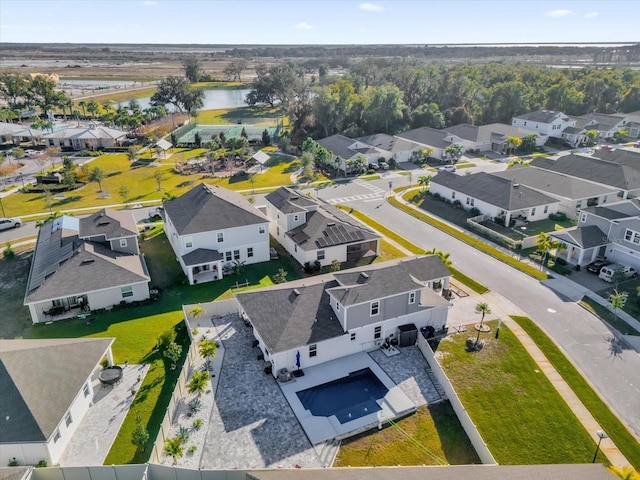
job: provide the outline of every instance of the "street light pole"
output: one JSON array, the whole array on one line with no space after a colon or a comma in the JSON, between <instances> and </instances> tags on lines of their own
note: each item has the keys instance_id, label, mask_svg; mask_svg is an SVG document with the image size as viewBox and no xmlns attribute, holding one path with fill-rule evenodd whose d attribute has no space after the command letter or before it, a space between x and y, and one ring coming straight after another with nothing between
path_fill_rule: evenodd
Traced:
<instances>
[{"instance_id":1,"label":"street light pole","mask_svg":"<svg viewBox=\"0 0 640 480\"><path fill-rule=\"evenodd\" d=\"M592 462L593 463L595 463L598 452L600 448L601 441L606 438L608 438L608 436L604 431L600 430L599 429L596 433L599 438L597 445Z\"/></svg>"}]
</instances>

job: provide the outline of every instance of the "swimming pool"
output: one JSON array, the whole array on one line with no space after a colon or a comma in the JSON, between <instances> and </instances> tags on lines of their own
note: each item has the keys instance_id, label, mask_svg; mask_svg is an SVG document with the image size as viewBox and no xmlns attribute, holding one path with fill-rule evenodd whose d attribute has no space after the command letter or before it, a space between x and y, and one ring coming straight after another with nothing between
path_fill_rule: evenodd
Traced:
<instances>
[{"instance_id":1,"label":"swimming pool","mask_svg":"<svg viewBox=\"0 0 640 480\"><path fill-rule=\"evenodd\" d=\"M351 373L347 376L327 383L296 392L298 398L304 407L314 415L327 417L335 415L341 424L345 423L381 410L377 402L387 394L388 390L384 385L368 367Z\"/></svg>"}]
</instances>

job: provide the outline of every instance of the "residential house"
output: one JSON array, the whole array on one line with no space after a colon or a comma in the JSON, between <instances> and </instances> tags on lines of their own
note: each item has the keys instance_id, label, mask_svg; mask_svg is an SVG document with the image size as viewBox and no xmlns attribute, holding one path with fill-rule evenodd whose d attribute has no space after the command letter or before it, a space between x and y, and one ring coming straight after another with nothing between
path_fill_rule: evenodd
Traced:
<instances>
[{"instance_id":1,"label":"residential house","mask_svg":"<svg viewBox=\"0 0 640 480\"><path fill-rule=\"evenodd\" d=\"M575 218L581 208L618 201L618 190L612 187L598 184L555 172L534 167L514 167L501 172L492 173L492 175L508 179L518 184L525 186L554 198L560 202L558 211L564 213L570 218Z\"/></svg>"},{"instance_id":2,"label":"residential house","mask_svg":"<svg viewBox=\"0 0 640 480\"><path fill-rule=\"evenodd\" d=\"M461 207L470 210L476 208L481 215L486 215L492 219L499 219L504 225L508 226L517 221L527 222L545 219L552 213L557 213L560 203L557 199L509 179L481 172L474 174L461 176L450 172L440 172L430 181L430 193L439 195L447 201L453 203L460 202Z\"/></svg>"},{"instance_id":3,"label":"residential house","mask_svg":"<svg viewBox=\"0 0 640 480\"><path fill-rule=\"evenodd\" d=\"M493 151L502 154L506 153L511 146L508 142L508 137L514 137L521 138L533 134L530 130L510 125L497 123L480 126L476 126L467 124L460 124L445 128L444 130L462 139L466 151L479 152ZM536 141L536 146L541 146L545 144L548 138L545 134L537 134Z\"/></svg>"},{"instance_id":4,"label":"residential house","mask_svg":"<svg viewBox=\"0 0 640 480\"><path fill-rule=\"evenodd\" d=\"M323 266L329 265L335 260L341 262L361 260L361 258L378 256L380 236L340 210L320 200L303 195L287 187L281 187L265 196L267 217L271 220L270 232L285 249L302 265L313 264L317 261Z\"/></svg>"},{"instance_id":5,"label":"residential house","mask_svg":"<svg viewBox=\"0 0 640 480\"><path fill-rule=\"evenodd\" d=\"M416 129L410 130L396 135L396 137L417 144L415 151L426 149L430 149L431 153L429 156L441 161L449 161L454 160L447 151L447 148L455 144L459 145L464 149L465 145L463 139L447 131L434 129L429 127L421 127Z\"/></svg>"},{"instance_id":6,"label":"residential house","mask_svg":"<svg viewBox=\"0 0 640 480\"><path fill-rule=\"evenodd\" d=\"M351 139L342 135L337 134L315 141L320 145L330 152L333 157L332 166L341 171L346 175L350 174L359 173L365 170L367 164L374 162L378 162L380 158L384 158L383 151L365 143L360 141Z\"/></svg>"},{"instance_id":7,"label":"residential house","mask_svg":"<svg viewBox=\"0 0 640 480\"><path fill-rule=\"evenodd\" d=\"M0 448L4 463L14 458L21 465L35 465L43 460L51 466L57 463L94 399L94 384L100 369L100 363L105 358L113 363L111 348L114 338L91 339L77 338L78 339L16 340L1 340L0 345L0 383L2 387L2 400L0 404Z\"/></svg>"},{"instance_id":8,"label":"residential house","mask_svg":"<svg viewBox=\"0 0 640 480\"><path fill-rule=\"evenodd\" d=\"M87 126L70 127L44 134L42 137L47 147L58 147L64 150L95 150L107 148L113 148L119 145L127 137L127 132L95 124Z\"/></svg>"},{"instance_id":9,"label":"residential house","mask_svg":"<svg viewBox=\"0 0 640 480\"><path fill-rule=\"evenodd\" d=\"M578 225L569 229L551 232L551 235L567 247L558 253L560 257L575 265L585 265L599 257L640 269L640 201L633 199L610 204L585 208L580 211Z\"/></svg>"},{"instance_id":10,"label":"residential house","mask_svg":"<svg viewBox=\"0 0 640 480\"><path fill-rule=\"evenodd\" d=\"M397 162L407 162L411 161L415 153L424 147L418 144L405 139L386 134L376 134L357 138L358 141L370 145L378 150L380 154L385 160L389 160L393 159Z\"/></svg>"},{"instance_id":11,"label":"residential house","mask_svg":"<svg viewBox=\"0 0 640 480\"><path fill-rule=\"evenodd\" d=\"M585 131L594 130L598 132L598 139L608 139L613 138L618 131L625 129L629 121L624 115L592 113L572 118L577 122L575 126L582 127Z\"/></svg>"},{"instance_id":12,"label":"residential house","mask_svg":"<svg viewBox=\"0 0 640 480\"><path fill-rule=\"evenodd\" d=\"M538 110L513 117L512 122L513 126L522 128L539 134L548 137L562 138L562 133L566 128L575 126L575 120L563 113L558 111L544 110Z\"/></svg>"},{"instance_id":13,"label":"residential house","mask_svg":"<svg viewBox=\"0 0 640 480\"><path fill-rule=\"evenodd\" d=\"M640 195L640 169L631 166L587 156L572 154L554 160L547 158L536 158L530 164L531 166L582 179L594 183L618 189L618 200Z\"/></svg>"},{"instance_id":14,"label":"residential house","mask_svg":"<svg viewBox=\"0 0 640 480\"><path fill-rule=\"evenodd\" d=\"M399 340L399 327L410 326L416 329L430 327L436 331L442 330L446 325L449 302L435 291L441 288L448 294L450 272L437 255L431 255L380 264L319 276L235 295L241 314L251 325L256 339L266 361L271 363L274 376L281 368L296 369L298 355L302 367L308 367L353 354L378 348L384 341Z\"/></svg>"},{"instance_id":15,"label":"residential house","mask_svg":"<svg viewBox=\"0 0 640 480\"><path fill-rule=\"evenodd\" d=\"M137 239L138 231L131 212L104 209L87 217L80 219L68 216L59 217L47 222L40 227L27 284L24 304L29 307L32 321L36 323L62 319L93 310L109 308L119 304L148 299L150 278L143 256L139 254Z\"/></svg>"},{"instance_id":16,"label":"residential house","mask_svg":"<svg viewBox=\"0 0 640 480\"><path fill-rule=\"evenodd\" d=\"M640 170L640 152L630 150L622 149L608 150L604 149L600 149L593 152L593 157L603 160L616 163Z\"/></svg>"},{"instance_id":17,"label":"residential house","mask_svg":"<svg viewBox=\"0 0 640 480\"><path fill-rule=\"evenodd\" d=\"M180 265L190 284L206 282L223 278L223 267L230 268L234 265L259 263L269 260L269 219L240 194L223 188L200 184L181 196L164 204L165 232Z\"/></svg>"},{"instance_id":18,"label":"residential house","mask_svg":"<svg viewBox=\"0 0 640 480\"><path fill-rule=\"evenodd\" d=\"M625 114L626 118L630 121L626 124L627 136L634 139L640 139L640 110L636 111Z\"/></svg>"}]
</instances>

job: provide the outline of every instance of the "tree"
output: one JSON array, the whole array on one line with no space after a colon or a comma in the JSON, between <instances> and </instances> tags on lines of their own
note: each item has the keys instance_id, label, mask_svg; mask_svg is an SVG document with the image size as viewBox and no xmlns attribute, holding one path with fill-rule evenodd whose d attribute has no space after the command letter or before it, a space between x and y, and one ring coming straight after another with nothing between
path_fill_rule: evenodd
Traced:
<instances>
[{"instance_id":1,"label":"tree","mask_svg":"<svg viewBox=\"0 0 640 480\"><path fill-rule=\"evenodd\" d=\"M196 146L196 148L201 148L202 144L202 140L201 136L199 132L196 132L194 136L194 142Z\"/></svg>"},{"instance_id":2,"label":"tree","mask_svg":"<svg viewBox=\"0 0 640 480\"><path fill-rule=\"evenodd\" d=\"M87 103L86 108L89 113L90 113L92 118L95 118L96 113L99 111L99 105L95 100L91 100Z\"/></svg>"},{"instance_id":3,"label":"tree","mask_svg":"<svg viewBox=\"0 0 640 480\"><path fill-rule=\"evenodd\" d=\"M537 250L542 254L541 263L541 267L547 265L549 257L550 251L553 249L558 248L559 243L552 238L548 233L543 232L538 235L537 240Z\"/></svg>"},{"instance_id":4,"label":"tree","mask_svg":"<svg viewBox=\"0 0 640 480\"><path fill-rule=\"evenodd\" d=\"M521 138L513 136L509 136L508 138L507 136L507 150L511 152L511 153L515 152L515 150L521 146L523 142Z\"/></svg>"},{"instance_id":5,"label":"tree","mask_svg":"<svg viewBox=\"0 0 640 480\"><path fill-rule=\"evenodd\" d=\"M39 75L28 83L28 91L27 95L30 101L39 107L45 113L46 113L55 107L59 107L63 104L65 104L68 98L63 92L59 92L55 90L56 86L57 86L55 81L43 75Z\"/></svg>"},{"instance_id":6,"label":"tree","mask_svg":"<svg viewBox=\"0 0 640 480\"><path fill-rule=\"evenodd\" d=\"M440 259L447 267L452 266L452 261L450 258L450 253L446 253L442 251L435 248L432 249L432 250L424 252L429 255L435 255L439 257Z\"/></svg>"},{"instance_id":7,"label":"tree","mask_svg":"<svg viewBox=\"0 0 640 480\"><path fill-rule=\"evenodd\" d=\"M45 153L40 153L35 156L36 163L37 162L40 167L40 173L42 173L46 164L48 160L48 158Z\"/></svg>"},{"instance_id":8,"label":"tree","mask_svg":"<svg viewBox=\"0 0 640 480\"><path fill-rule=\"evenodd\" d=\"M263 146L269 146L271 143L271 138L267 129L265 128L262 133L262 142Z\"/></svg>"},{"instance_id":9,"label":"tree","mask_svg":"<svg viewBox=\"0 0 640 480\"><path fill-rule=\"evenodd\" d=\"M615 321L617 321L617 317L618 309L623 309L626 303L628 297L628 293L623 291L624 292L619 292L616 288L613 293L608 298L609 305L613 308Z\"/></svg>"},{"instance_id":10,"label":"tree","mask_svg":"<svg viewBox=\"0 0 640 480\"><path fill-rule=\"evenodd\" d=\"M132 433L131 443L143 452L145 451L145 447L149 439L149 434L145 425L142 424L142 420L139 414L136 417L136 425Z\"/></svg>"},{"instance_id":11,"label":"tree","mask_svg":"<svg viewBox=\"0 0 640 480\"><path fill-rule=\"evenodd\" d=\"M276 284L278 284L286 282L286 277L288 273L284 269L280 268L277 273L273 276L273 279Z\"/></svg>"},{"instance_id":12,"label":"tree","mask_svg":"<svg viewBox=\"0 0 640 480\"><path fill-rule=\"evenodd\" d=\"M330 266L330 272L335 272L340 271L341 267L340 261L336 259L333 259Z\"/></svg>"},{"instance_id":13,"label":"tree","mask_svg":"<svg viewBox=\"0 0 640 480\"><path fill-rule=\"evenodd\" d=\"M206 313L206 310L199 305L195 305L188 313L192 318L196 320L200 318L202 315Z\"/></svg>"},{"instance_id":14,"label":"tree","mask_svg":"<svg viewBox=\"0 0 640 480\"><path fill-rule=\"evenodd\" d=\"M163 178L163 172L159 169L158 169L154 171L153 176L153 177L156 182L157 186L157 190L159 191L163 188L161 186Z\"/></svg>"},{"instance_id":15,"label":"tree","mask_svg":"<svg viewBox=\"0 0 640 480\"><path fill-rule=\"evenodd\" d=\"M95 167L90 171L89 176L89 181L98 183L99 187L99 192L102 192L102 187L101 183L106 177L106 173L99 167Z\"/></svg>"},{"instance_id":16,"label":"tree","mask_svg":"<svg viewBox=\"0 0 640 480\"><path fill-rule=\"evenodd\" d=\"M122 184L119 188L118 192L120 197L125 204L125 206L127 206L130 200L130 190L126 184Z\"/></svg>"},{"instance_id":17,"label":"tree","mask_svg":"<svg viewBox=\"0 0 640 480\"><path fill-rule=\"evenodd\" d=\"M151 98L150 102L152 106L163 106L169 104L177 108L180 113L187 112L192 113L203 105L204 93L202 89L190 89L188 82L184 77L170 76L160 82L155 93Z\"/></svg>"},{"instance_id":18,"label":"tree","mask_svg":"<svg viewBox=\"0 0 640 480\"><path fill-rule=\"evenodd\" d=\"M538 134L532 134L523 136L521 140L522 140L521 144L519 148L522 152L527 153L531 152L535 149L538 136Z\"/></svg>"},{"instance_id":19,"label":"tree","mask_svg":"<svg viewBox=\"0 0 640 480\"><path fill-rule=\"evenodd\" d=\"M135 146L132 146L127 149L127 157L129 161L134 162L137 160L137 154L138 154L137 150Z\"/></svg>"},{"instance_id":20,"label":"tree","mask_svg":"<svg viewBox=\"0 0 640 480\"><path fill-rule=\"evenodd\" d=\"M63 184L67 187L67 190L71 190L74 188L77 181L77 176L75 172L68 170L64 172Z\"/></svg>"},{"instance_id":21,"label":"tree","mask_svg":"<svg viewBox=\"0 0 640 480\"><path fill-rule=\"evenodd\" d=\"M52 167L55 168L56 164L56 159L59 159L59 156L61 152L61 148L53 146L49 147L45 149L45 154L51 163Z\"/></svg>"},{"instance_id":22,"label":"tree","mask_svg":"<svg viewBox=\"0 0 640 480\"><path fill-rule=\"evenodd\" d=\"M589 130L585 133L585 137L587 145L588 146L593 146L598 136L598 134L597 130Z\"/></svg>"},{"instance_id":23,"label":"tree","mask_svg":"<svg viewBox=\"0 0 640 480\"><path fill-rule=\"evenodd\" d=\"M207 359L205 358L211 357L211 358L215 357L217 352L218 346L217 342L215 340L205 339L200 342L199 347L199 352L201 357Z\"/></svg>"},{"instance_id":24,"label":"tree","mask_svg":"<svg viewBox=\"0 0 640 480\"><path fill-rule=\"evenodd\" d=\"M21 100L25 98L27 91L28 82L22 74L18 73L7 72L0 74L0 94L7 102L10 108L14 109L18 107Z\"/></svg>"},{"instance_id":25,"label":"tree","mask_svg":"<svg viewBox=\"0 0 640 480\"><path fill-rule=\"evenodd\" d=\"M418 180L419 185L421 185L423 191L426 191L433 176L429 175L425 175L427 176L420 176Z\"/></svg>"},{"instance_id":26,"label":"tree","mask_svg":"<svg viewBox=\"0 0 640 480\"><path fill-rule=\"evenodd\" d=\"M223 70L223 74L228 80L233 81L241 82L241 77L242 71L246 69L248 65L247 61L243 59L235 60L229 63Z\"/></svg>"},{"instance_id":27,"label":"tree","mask_svg":"<svg viewBox=\"0 0 640 480\"><path fill-rule=\"evenodd\" d=\"M489 304L485 302L481 302L475 305L475 312L482 315L480 324L477 328L478 331L477 336L475 343L476 347L478 345L480 333L482 331L484 319L486 314L492 314Z\"/></svg>"},{"instance_id":28,"label":"tree","mask_svg":"<svg viewBox=\"0 0 640 480\"><path fill-rule=\"evenodd\" d=\"M441 129L445 127L445 121L444 116L436 103L432 103L428 104L423 104L411 113L411 123L413 128L418 128L424 126L437 129Z\"/></svg>"},{"instance_id":29,"label":"tree","mask_svg":"<svg viewBox=\"0 0 640 480\"><path fill-rule=\"evenodd\" d=\"M234 260L233 265L233 269L236 276L240 276L246 264L246 262L238 260Z\"/></svg>"},{"instance_id":30,"label":"tree","mask_svg":"<svg viewBox=\"0 0 640 480\"><path fill-rule=\"evenodd\" d=\"M620 467L611 466L607 469L622 480L640 480L640 474L630 466Z\"/></svg>"},{"instance_id":31,"label":"tree","mask_svg":"<svg viewBox=\"0 0 640 480\"><path fill-rule=\"evenodd\" d=\"M175 341L176 337L176 330L171 329L164 332L158 336L156 343L157 347L161 350L165 350L171 343Z\"/></svg>"},{"instance_id":32,"label":"tree","mask_svg":"<svg viewBox=\"0 0 640 480\"><path fill-rule=\"evenodd\" d=\"M80 100L78 103L78 105L82 108L83 116L84 117L86 117L86 108L87 102L83 101L85 100Z\"/></svg>"},{"instance_id":33,"label":"tree","mask_svg":"<svg viewBox=\"0 0 640 480\"><path fill-rule=\"evenodd\" d=\"M187 386L188 393L195 393L199 396L203 393L206 388L209 381L209 374L205 371L195 371Z\"/></svg>"},{"instance_id":34,"label":"tree","mask_svg":"<svg viewBox=\"0 0 640 480\"><path fill-rule=\"evenodd\" d=\"M445 148L445 153L447 157L451 159L454 163L458 161L462 155L464 149L462 145L457 143L453 143L455 144L450 145Z\"/></svg>"},{"instance_id":35,"label":"tree","mask_svg":"<svg viewBox=\"0 0 640 480\"><path fill-rule=\"evenodd\" d=\"M189 57L181 61L185 72L185 75L189 82L194 83L198 82L202 75L201 66L198 60L194 57Z\"/></svg>"},{"instance_id":36,"label":"tree","mask_svg":"<svg viewBox=\"0 0 640 480\"><path fill-rule=\"evenodd\" d=\"M174 467L177 463L177 459L183 457L184 453L184 447L182 438L176 437L167 440L164 446L164 452L167 456L172 458Z\"/></svg>"},{"instance_id":37,"label":"tree","mask_svg":"<svg viewBox=\"0 0 640 480\"><path fill-rule=\"evenodd\" d=\"M180 358L182 353L182 346L173 341L167 345L163 355L171 361L171 369L175 369L176 363Z\"/></svg>"}]
</instances>

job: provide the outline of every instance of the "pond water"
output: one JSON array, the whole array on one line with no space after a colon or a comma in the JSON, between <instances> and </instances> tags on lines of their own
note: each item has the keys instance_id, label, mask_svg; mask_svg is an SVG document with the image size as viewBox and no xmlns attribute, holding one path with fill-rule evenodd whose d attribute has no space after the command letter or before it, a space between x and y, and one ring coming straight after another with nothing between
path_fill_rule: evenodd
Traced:
<instances>
[{"instance_id":1,"label":"pond water","mask_svg":"<svg viewBox=\"0 0 640 480\"><path fill-rule=\"evenodd\" d=\"M249 89L205 89L204 92L203 106L201 110L206 110L226 108L234 108L246 106L245 100L246 96L251 90ZM150 106L150 97L137 99L142 111ZM128 106L128 100L117 104L117 106ZM171 110L174 108L170 106L166 106Z\"/></svg>"},{"instance_id":2,"label":"pond water","mask_svg":"<svg viewBox=\"0 0 640 480\"><path fill-rule=\"evenodd\" d=\"M81 79L67 79L61 78L59 82L59 86L70 86L75 88L82 87L93 88L97 89L100 87L130 87L143 84L141 82L137 82L130 80L103 80Z\"/></svg>"}]
</instances>

